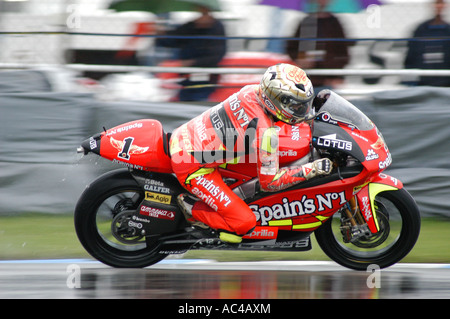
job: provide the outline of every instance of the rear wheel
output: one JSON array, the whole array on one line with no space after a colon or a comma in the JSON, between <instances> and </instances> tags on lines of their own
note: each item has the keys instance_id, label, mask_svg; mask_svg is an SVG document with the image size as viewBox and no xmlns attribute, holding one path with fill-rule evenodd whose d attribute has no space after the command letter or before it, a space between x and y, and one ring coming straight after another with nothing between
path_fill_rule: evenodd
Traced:
<instances>
[{"instance_id":1,"label":"rear wheel","mask_svg":"<svg viewBox=\"0 0 450 319\"><path fill-rule=\"evenodd\" d=\"M146 240L145 233L137 227L133 220L135 213L144 197L144 193L126 169L105 174L90 185L81 196L76 207L74 216L76 233L82 245L93 257L102 262L113 267L142 268L158 262L167 256L158 252L159 243L156 239L151 243Z\"/></svg>"},{"instance_id":2,"label":"rear wheel","mask_svg":"<svg viewBox=\"0 0 450 319\"><path fill-rule=\"evenodd\" d=\"M374 264L381 268L387 267L396 263L406 256L414 246L418 238L420 231L420 214L417 206L414 200L408 192L404 189L382 192L377 195L375 199L375 203L378 222L380 229L378 233L367 236L363 236L352 242L343 239L340 227L341 223L339 213L336 214L321 227L314 232L319 245L326 255L336 262L346 267L357 270L366 270L369 265Z\"/></svg>"}]
</instances>

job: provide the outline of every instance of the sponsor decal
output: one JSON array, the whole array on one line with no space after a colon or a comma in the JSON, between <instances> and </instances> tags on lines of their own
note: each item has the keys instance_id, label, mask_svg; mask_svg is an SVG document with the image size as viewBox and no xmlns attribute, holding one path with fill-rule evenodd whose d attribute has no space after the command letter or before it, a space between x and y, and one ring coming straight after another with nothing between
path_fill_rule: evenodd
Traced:
<instances>
[{"instance_id":1,"label":"sponsor decal","mask_svg":"<svg viewBox=\"0 0 450 319\"><path fill-rule=\"evenodd\" d=\"M133 214L132 219L138 222L149 223L150 223L150 220L143 218L139 218L141 217L135 216Z\"/></svg>"},{"instance_id":2,"label":"sponsor decal","mask_svg":"<svg viewBox=\"0 0 450 319\"><path fill-rule=\"evenodd\" d=\"M115 159L112 160L113 163L123 165L130 168L138 170L144 170L144 166L139 165L125 162Z\"/></svg>"},{"instance_id":3,"label":"sponsor decal","mask_svg":"<svg viewBox=\"0 0 450 319\"><path fill-rule=\"evenodd\" d=\"M383 135L381 135L381 133L377 128L377 133L378 137L377 141L371 145L370 146L375 149L378 150L383 147L384 147L387 153L388 149L386 143L384 140Z\"/></svg>"},{"instance_id":4,"label":"sponsor decal","mask_svg":"<svg viewBox=\"0 0 450 319\"><path fill-rule=\"evenodd\" d=\"M208 136L206 132L207 131L205 123L203 122L201 117L199 117L194 120L194 124L196 131L196 135L200 140L202 142L207 139Z\"/></svg>"},{"instance_id":5,"label":"sponsor decal","mask_svg":"<svg viewBox=\"0 0 450 319\"><path fill-rule=\"evenodd\" d=\"M284 151L279 151L278 154L280 157L291 156L297 156L297 151L291 150L288 150Z\"/></svg>"},{"instance_id":6,"label":"sponsor decal","mask_svg":"<svg viewBox=\"0 0 450 319\"><path fill-rule=\"evenodd\" d=\"M368 142L368 139L361 135L356 133L353 131L351 133L352 135L357 137L365 141L366 142Z\"/></svg>"},{"instance_id":7,"label":"sponsor decal","mask_svg":"<svg viewBox=\"0 0 450 319\"><path fill-rule=\"evenodd\" d=\"M143 228L143 224L142 223L138 223L131 220L129 222L128 220L128 225L129 227L133 227L136 228L141 229Z\"/></svg>"},{"instance_id":8,"label":"sponsor decal","mask_svg":"<svg viewBox=\"0 0 450 319\"><path fill-rule=\"evenodd\" d=\"M368 161L374 160L379 158L379 156L373 149L369 149L365 158Z\"/></svg>"},{"instance_id":9,"label":"sponsor decal","mask_svg":"<svg viewBox=\"0 0 450 319\"><path fill-rule=\"evenodd\" d=\"M352 125L354 124L344 122L342 121L333 119L329 113L325 112L320 112L316 118L316 120L320 121L333 125L344 125L348 127L352 130L356 129L356 126ZM361 136L357 134L352 134L366 140L367 142L367 139L366 139Z\"/></svg>"},{"instance_id":10,"label":"sponsor decal","mask_svg":"<svg viewBox=\"0 0 450 319\"><path fill-rule=\"evenodd\" d=\"M215 201L219 201L225 208L231 203L231 199L217 186L212 181L207 179L202 176L195 177L195 179L198 186L202 186L203 190L201 190L197 187L192 188L192 193L198 197L204 202L212 208L217 211L218 207ZM208 193L204 192L205 189Z\"/></svg>"},{"instance_id":11,"label":"sponsor decal","mask_svg":"<svg viewBox=\"0 0 450 319\"><path fill-rule=\"evenodd\" d=\"M292 81L296 83L299 83L306 82L308 78L307 79L306 73L299 69L300 68L292 67L291 65L287 65L284 70L286 75L287 79Z\"/></svg>"},{"instance_id":12,"label":"sponsor decal","mask_svg":"<svg viewBox=\"0 0 450 319\"><path fill-rule=\"evenodd\" d=\"M220 131L224 126L224 124L218 113L218 108L221 107L222 107L222 103L216 107L212 108L210 112L210 119L213 126L216 130Z\"/></svg>"},{"instance_id":13,"label":"sponsor decal","mask_svg":"<svg viewBox=\"0 0 450 319\"><path fill-rule=\"evenodd\" d=\"M392 161L392 157L390 153L388 153L387 157L384 161L380 161L379 163L379 167L380 169L384 169L391 165Z\"/></svg>"},{"instance_id":14,"label":"sponsor decal","mask_svg":"<svg viewBox=\"0 0 450 319\"><path fill-rule=\"evenodd\" d=\"M276 108L275 107L267 96L262 92L261 91L261 96L263 100L263 103L272 110L275 111L276 111Z\"/></svg>"},{"instance_id":15,"label":"sponsor decal","mask_svg":"<svg viewBox=\"0 0 450 319\"><path fill-rule=\"evenodd\" d=\"M369 221L372 217L372 213L368 196L364 196L363 198L362 196L362 207L360 207L360 209L365 218L366 221Z\"/></svg>"},{"instance_id":16,"label":"sponsor decal","mask_svg":"<svg viewBox=\"0 0 450 319\"><path fill-rule=\"evenodd\" d=\"M119 133L126 132L130 130L137 129L139 129L143 127L143 123L139 122L137 122L132 124L131 124L120 127L113 129L108 130L107 134L105 135L108 136L113 135Z\"/></svg>"},{"instance_id":17,"label":"sponsor decal","mask_svg":"<svg viewBox=\"0 0 450 319\"><path fill-rule=\"evenodd\" d=\"M97 148L97 141L92 137L90 137L89 142L91 151L92 150L93 150Z\"/></svg>"},{"instance_id":18,"label":"sponsor decal","mask_svg":"<svg viewBox=\"0 0 450 319\"><path fill-rule=\"evenodd\" d=\"M343 191L338 193L334 192L323 194L317 194L312 198L308 198L305 194L301 200L297 200L289 201L289 199L285 197L282 199L282 203L277 203L270 206L261 206L253 204L249 206L255 214L257 221L261 221L261 226L268 226L269 221L286 219L318 212L322 212L328 209L333 209L346 203L345 192Z\"/></svg>"},{"instance_id":19,"label":"sponsor decal","mask_svg":"<svg viewBox=\"0 0 450 319\"><path fill-rule=\"evenodd\" d=\"M172 196L168 195L165 195L158 193L147 191L145 193L145 200L159 203L168 204L172 201L171 200Z\"/></svg>"},{"instance_id":20,"label":"sponsor decal","mask_svg":"<svg viewBox=\"0 0 450 319\"><path fill-rule=\"evenodd\" d=\"M300 140L301 136L300 135L300 131L298 126L292 126L291 137L292 140L295 141L296 141Z\"/></svg>"},{"instance_id":21,"label":"sponsor decal","mask_svg":"<svg viewBox=\"0 0 450 319\"><path fill-rule=\"evenodd\" d=\"M322 113L321 114L320 120L327 123L335 125L339 124L338 123L336 120L332 119L332 118L330 114L326 112Z\"/></svg>"},{"instance_id":22,"label":"sponsor decal","mask_svg":"<svg viewBox=\"0 0 450 319\"><path fill-rule=\"evenodd\" d=\"M394 177L387 175L383 173L381 173L380 172L379 177L385 179L390 179L392 183L396 186L398 186L398 179Z\"/></svg>"},{"instance_id":23,"label":"sponsor decal","mask_svg":"<svg viewBox=\"0 0 450 319\"><path fill-rule=\"evenodd\" d=\"M170 194L170 188L164 186L164 183L162 182L150 179L146 179L145 182L144 189L147 191L155 192L159 193Z\"/></svg>"},{"instance_id":24,"label":"sponsor decal","mask_svg":"<svg viewBox=\"0 0 450 319\"><path fill-rule=\"evenodd\" d=\"M285 67L284 71L286 72L286 78L291 81L292 81L296 84L302 84L304 83L308 85L304 88L307 97L311 97L313 94L313 90L312 86L309 82L306 74L303 70L293 67L289 65Z\"/></svg>"},{"instance_id":25,"label":"sponsor decal","mask_svg":"<svg viewBox=\"0 0 450 319\"><path fill-rule=\"evenodd\" d=\"M276 227L256 227L251 234L244 236L244 238L249 239L276 239L278 234L278 228Z\"/></svg>"},{"instance_id":26,"label":"sponsor decal","mask_svg":"<svg viewBox=\"0 0 450 319\"><path fill-rule=\"evenodd\" d=\"M238 99L238 94L233 94L235 95L231 96L229 102L230 108L237 121L241 127L243 127L249 124L249 118L241 104L241 100Z\"/></svg>"},{"instance_id":27,"label":"sponsor decal","mask_svg":"<svg viewBox=\"0 0 450 319\"><path fill-rule=\"evenodd\" d=\"M191 143L190 139L190 135L188 131L187 124L185 124L181 126L180 129L182 140L181 142L184 144L184 149L188 151L192 151L193 149L192 143Z\"/></svg>"},{"instance_id":28,"label":"sponsor decal","mask_svg":"<svg viewBox=\"0 0 450 319\"><path fill-rule=\"evenodd\" d=\"M143 215L150 217L169 220L174 220L175 218L175 212L156 208L142 205L140 210L140 214Z\"/></svg>"},{"instance_id":29,"label":"sponsor decal","mask_svg":"<svg viewBox=\"0 0 450 319\"><path fill-rule=\"evenodd\" d=\"M317 141L317 145L319 146L326 147L331 147L337 149L345 150L350 151L352 150L352 143L348 141L342 140L336 138L336 134L332 134L324 136L318 137Z\"/></svg>"}]
</instances>

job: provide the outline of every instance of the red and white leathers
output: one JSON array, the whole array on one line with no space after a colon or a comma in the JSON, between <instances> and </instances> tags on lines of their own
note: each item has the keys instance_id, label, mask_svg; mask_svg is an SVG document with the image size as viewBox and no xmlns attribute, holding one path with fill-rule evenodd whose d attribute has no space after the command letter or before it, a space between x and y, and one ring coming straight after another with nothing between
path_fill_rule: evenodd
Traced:
<instances>
[{"instance_id":1,"label":"red and white leathers","mask_svg":"<svg viewBox=\"0 0 450 319\"><path fill-rule=\"evenodd\" d=\"M304 181L309 172L314 169L309 165L287 168L279 168L278 149L278 133L273 118L266 113L257 96L258 85L249 85L219 104L191 120L174 131L170 141L170 151L173 170L181 184L191 193L202 200L195 203L192 209L193 218L208 225L213 229L231 232L241 236L252 230L256 225L256 217L250 208L226 185L217 169L218 166L240 156L252 154L257 170L261 189L265 191L277 191L298 183Z\"/></svg>"}]
</instances>

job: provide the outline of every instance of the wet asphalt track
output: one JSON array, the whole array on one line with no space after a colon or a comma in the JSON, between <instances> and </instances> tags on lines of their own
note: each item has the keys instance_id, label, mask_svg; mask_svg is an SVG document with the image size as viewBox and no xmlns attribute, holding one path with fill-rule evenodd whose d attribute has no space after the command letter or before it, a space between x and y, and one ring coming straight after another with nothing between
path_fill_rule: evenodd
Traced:
<instances>
[{"instance_id":1,"label":"wet asphalt track","mask_svg":"<svg viewBox=\"0 0 450 319\"><path fill-rule=\"evenodd\" d=\"M7 261L0 261L0 299L33 299L37 298L52 299L176 299L180 300L207 299L373 299L450 299L450 264L399 264L380 271L358 272L346 269L332 262L309 262L305 261L279 262L249 262L221 263L205 260L166 259L158 264L144 269L115 269L94 261L86 260Z\"/></svg>"}]
</instances>

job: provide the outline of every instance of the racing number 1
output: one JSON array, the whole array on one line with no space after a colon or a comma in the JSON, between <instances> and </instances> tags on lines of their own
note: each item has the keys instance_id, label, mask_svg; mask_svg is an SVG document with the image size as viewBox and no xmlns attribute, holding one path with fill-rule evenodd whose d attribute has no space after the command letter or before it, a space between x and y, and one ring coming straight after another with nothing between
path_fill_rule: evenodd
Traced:
<instances>
[{"instance_id":1,"label":"racing number 1","mask_svg":"<svg viewBox=\"0 0 450 319\"><path fill-rule=\"evenodd\" d=\"M125 160L129 160L130 157L129 152L134 139L133 137L129 137L124 139L124 143L122 149L118 154L118 157L123 159Z\"/></svg>"}]
</instances>

